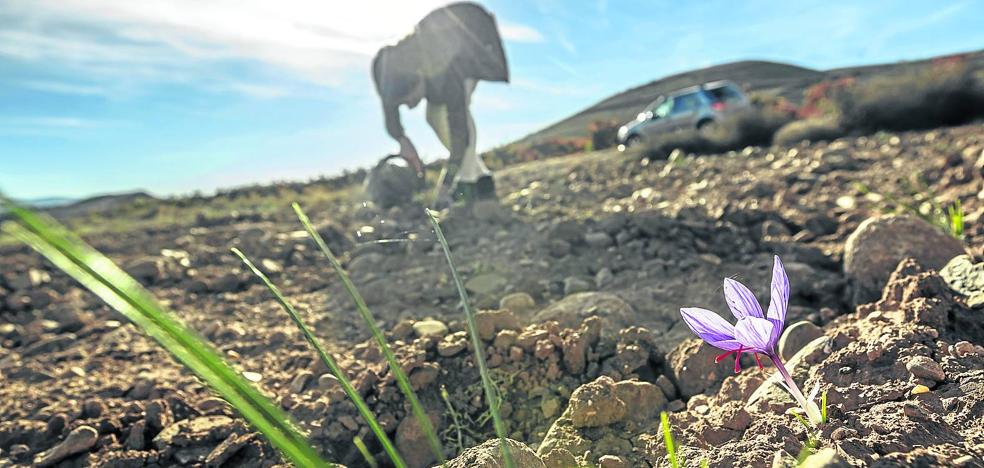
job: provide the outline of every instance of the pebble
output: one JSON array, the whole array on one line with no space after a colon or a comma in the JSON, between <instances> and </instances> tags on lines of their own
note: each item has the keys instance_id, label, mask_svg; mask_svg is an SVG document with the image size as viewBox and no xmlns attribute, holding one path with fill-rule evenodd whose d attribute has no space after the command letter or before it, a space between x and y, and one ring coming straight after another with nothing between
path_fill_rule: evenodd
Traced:
<instances>
[{"instance_id":1,"label":"pebble","mask_svg":"<svg viewBox=\"0 0 984 468\"><path fill-rule=\"evenodd\" d=\"M299 394L303 392L309 381L313 378L313 374L309 371L300 371L291 381L289 387L289 391L295 394Z\"/></svg>"},{"instance_id":2,"label":"pebble","mask_svg":"<svg viewBox=\"0 0 984 468\"><path fill-rule=\"evenodd\" d=\"M517 292L506 295L500 299L499 306L500 309L509 310L518 313L530 311L534 309L536 305L532 296L524 292Z\"/></svg>"},{"instance_id":3,"label":"pebble","mask_svg":"<svg viewBox=\"0 0 984 468\"><path fill-rule=\"evenodd\" d=\"M94 447L98 439L98 431L90 426L80 426L71 431L64 441L47 451L40 454L40 458L36 462L36 466L41 467L52 466L67 458L87 451Z\"/></svg>"},{"instance_id":4,"label":"pebble","mask_svg":"<svg viewBox=\"0 0 984 468\"><path fill-rule=\"evenodd\" d=\"M412 327L415 334L419 337L435 337L442 338L448 334L449 330L446 324L438 320L430 319L415 322Z\"/></svg>"},{"instance_id":5,"label":"pebble","mask_svg":"<svg viewBox=\"0 0 984 468\"><path fill-rule=\"evenodd\" d=\"M617 456L611 455L606 455L599 458L598 463L599 468L628 468L630 465L621 458Z\"/></svg>"},{"instance_id":6,"label":"pebble","mask_svg":"<svg viewBox=\"0 0 984 468\"><path fill-rule=\"evenodd\" d=\"M957 357L963 358L964 357L975 353L975 346L971 343L967 341L959 341L953 345L953 354Z\"/></svg>"},{"instance_id":7,"label":"pebble","mask_svg":"<svg viewBox=\"0 0 984 468\"><path fill-rule=\"evenodd\" d=\"M584 235L585 243L592 247L597 248L605 248L611 246L614 242L612 238L607 233L603 232L591 232Z\"/></svg>"},{"instance_id":8,"label":"pebble","mask_svg":"<svg viewBox=\"0 0 984 468\"><path fill-rule=\"evenodd\" d=\"M242 374L247 380L254 383L259 382L262 378L262 374L256 372L248 371L243 371Z\"/></svg>"},{"instance_id":9,"label":"pebble","mask_svg":"<svg viewBox=\"0 0 984 468\"><path fill-rule=\"evenodd\" d=\"M936 382L941 382L945 380L945 374L940 365L930 358L925 356L915 356L906 364L906 368L914 377L930 379Z\"/></svg>"},{"instance_id":10,"label":"pebble","mask_svg":"<svg viewBox=\"0 0 984 468\"><path fill-rule=\"evenodd\" d=\"M564 285L564 295L570 295L582 292L587 292L593 290L593 285L588 281L582 278L574 276L571 276L564 279L563 283Z\"/></svg>"},{"instance_id":11,"label":"pebble","mask_svg":"<svg viewBox=\"0 0 984 468\"><path fill-rule=\"evenodd\" d=\"M782 335L778 343L778 347L780 355L784 360L788 360L807 344L823 335L823 330L812 322L806 321L799 321L789 326Z\"/></svg>"},{"instance_id":12,"label":"pebble","mask_svg":"<svg viewBox=\"0 0 984 468\"><path fill-rule=\"evenodd\" d=\"M930 388L924 385L915 385L911 391L911 394L914 395L922 394L930 392Z\"/></svg>"}]
</instances>

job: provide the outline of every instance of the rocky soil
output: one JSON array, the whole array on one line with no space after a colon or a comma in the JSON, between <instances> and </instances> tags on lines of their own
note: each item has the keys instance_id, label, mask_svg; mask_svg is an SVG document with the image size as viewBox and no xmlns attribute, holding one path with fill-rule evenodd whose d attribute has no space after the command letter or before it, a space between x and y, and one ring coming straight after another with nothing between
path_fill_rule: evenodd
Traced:
<instances>
[{"instance_id":1,"label":"rocky soil","mask_svg":"<svg viewBox=\"0 0 984 468\"><path fill-rule=\"evenodd\" d=\"M794 375L807 389L817 383L829 393L830 419L819 435L819 446L844 465L979 466L984 453L984 311L983 227L984 125L877 135L789 147L756 147L728 154L649 161L603 152L527 164L502 171L497 182L502 205L485 203L444 213L445 230L480 313L483 343L504 402L502 408L516 450L530 466L666 466L658 412L667 410L688 465L706 457L712 466L781 466L799 453L806 434L786 411L792 405L782 389L766 381L772 371L749 368L735 377L726 363L714 364L715 350L693 339L677 312L682 305L726 311L720 280L734 276L766 299L773 254L781 255L792 283L791 304L780 352L795 361ZM273 466L283 461L218 398L125 320L26 248L7 245L0 254L0 466ZM240 208L163 226L130 219L129 228L87 239L126 268L293 416L328 458L353 467L364 463L350 441L359 434L384 461L366 425L276 303L227 250L238 246L271 274L334 353L413 467L434 463L398 390L346 294L287 208L274 214L249 210L261 193L242 193ZM447 267L419 205L379 211L354 199L324 197L303 204L332 248L341 256L383 327L438 428L448 457L462 455L455 466L496 466L491 423L465 336L461 310ZM967 216L962 242L913 217L884 216L893 203L926 204L905 192L914 174L928 185L920 191L946 203L959 199Z\"/></svg>"}]
</instances>

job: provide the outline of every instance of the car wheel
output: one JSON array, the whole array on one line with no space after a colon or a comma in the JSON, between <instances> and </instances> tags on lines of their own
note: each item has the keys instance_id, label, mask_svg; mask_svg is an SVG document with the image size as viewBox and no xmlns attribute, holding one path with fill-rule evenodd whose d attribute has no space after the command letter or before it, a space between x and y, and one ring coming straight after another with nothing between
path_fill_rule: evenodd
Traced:
<instances>
[{"instance_id":1,"label":"car wheel","mask_svg":"<svg viewBox=\"0 0 984 468\"><path fill-rule=\"evenodd\" d=\"M697 130L702 133L706 133L714 128L716 124L714 120L710 119L705 119L698 122L696 126Z\"/></svg>"}]
</instances>

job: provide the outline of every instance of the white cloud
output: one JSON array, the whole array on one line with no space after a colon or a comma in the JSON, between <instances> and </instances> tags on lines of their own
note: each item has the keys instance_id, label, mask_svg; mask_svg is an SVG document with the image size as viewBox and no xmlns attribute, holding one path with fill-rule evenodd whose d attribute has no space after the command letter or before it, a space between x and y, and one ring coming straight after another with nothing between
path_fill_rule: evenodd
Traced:
<instances>
[{"instance_id":1,"label":"white cloud","mask_svg":"<svg viewBox=\"0 0 984 468\"><path fill-rule=\"evenodd\" d=\"M498 24L502 38L507 41L531 43L536 43L543 42L544 38L542 34L537 30L531 27L525 25L502 21L499 21Z\"/></svg>"},{"instance_id":2,"label":"white cloud","mask_svg":"<svg viewBox=\"0 0 984 468\"><path fill-rule=\"evenodd\" d=\"M111 92L103 86L76 83L53 81L37 80L35 81L22 81L17 84L28 89L49 93L88 96L107 96Z\"/></svg>"},{"instance_id":3,"label":"white cloud","mask_svg":"<svg viewBox=\"0 0 984 468\"><path fill-rule=\"evenodd\" d=\"M115 79L125 76L132 80L147 79L198 82L207 68L231 60L247 60L268 65L310 82L336 85L346 80L348 73L367 71L370 58L380 46L395 41L411 31L416 21L447 0L362 0L355 2L316 0L49 0L4 0L0 5L0 55L18 60L72 67L88 73ZM538 31L525 25L501 22L503 35L508 41L537 42L544 39ZM249 86L240 86L240 90L252 95L269 95L268 91Z\"/></svg>"}]
</instances>

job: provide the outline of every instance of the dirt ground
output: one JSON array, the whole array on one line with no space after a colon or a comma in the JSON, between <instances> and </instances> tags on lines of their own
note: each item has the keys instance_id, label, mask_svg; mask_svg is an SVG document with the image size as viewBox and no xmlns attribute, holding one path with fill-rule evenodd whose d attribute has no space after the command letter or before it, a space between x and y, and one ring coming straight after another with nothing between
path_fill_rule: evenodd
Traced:
<instances>
[{"instance_id":1,"label":"dirt ground","mask_svg":"<svg viewBox=\"0 0 984 468\"><path fill-rule=\"evenodd\" d=\"M790 147L755 147L726 154L650 161L615 152L592 153L513 166L496 175L500 202L455 208L443 214L443 226L477 308L486 352L500 390L510 437L527 445L548 466L667 466L658 412L667 410L689 466L706 457L712 466L783 466L800 452L807 435L789 414L790 397L765 379L773 372L750 367L735 377L728 363L714 364L715 350L696 341L680 318L679 307L698 306L725 313L721 279L737 278L766 302L774 254L782 257L793 288L787 326L805 321L780 352L800 353L793 374L804 388L817 383L829 394L830 422L822 427L817 446L832 449L841 464L882 466L984 466L984 316L979 302L984 280L971 265L984 255L984 124L920 132L886 133ZM4 243L0 257L0 466L272 466L283 462L275 451L195 378L122 317L26 248ZM273 299L227 249L238 246L270 274L338 358L411 465L428 467L434 462L382 358L336 277L284 204L280 210L250 210L257 200L276 187L226 194L241 201L236 210L213 210L186 221L159 224L140 217L85 238L128 270L295 418L327 458L352 467L364 464L351 439L360 435L383 464L385 456L354 408ZM449 459L495 436L465 335L458 296L421 206L376 210L351 193L345 196L298 199L345 265L384 329L439 431ZM962 245L935 228L895 228L848 240L863 222L903 203L927 207L926 197L945 204L959 199L967 217ZM934 272L961 250L967 252L967 282ZM206 208L213 200L201 198L180 203Z\"/></svg>"}]
</instances>

